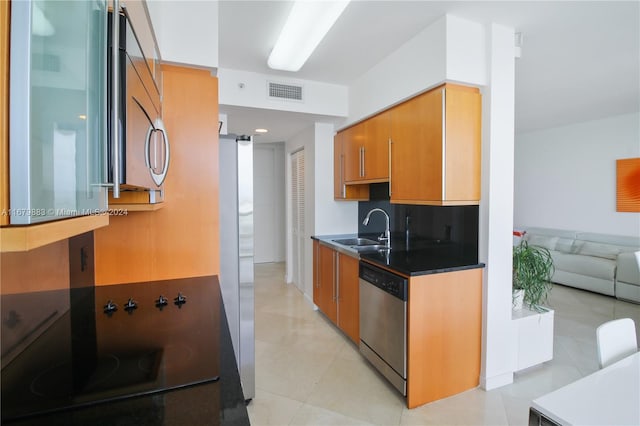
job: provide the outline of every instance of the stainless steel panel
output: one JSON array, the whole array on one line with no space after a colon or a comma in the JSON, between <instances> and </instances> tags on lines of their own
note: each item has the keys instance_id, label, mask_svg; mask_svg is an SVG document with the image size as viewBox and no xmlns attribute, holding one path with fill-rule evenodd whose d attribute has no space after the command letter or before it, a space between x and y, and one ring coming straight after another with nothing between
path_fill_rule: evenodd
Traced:
<instances>
[{"instance_id":1,"label":"stainless steel panel","mask_svg":"<svg viewBox=\"0 0 640 426\"><path fill-rule=\"evenodd\" d=\"M240 372L243 389L246 399L252 399L255 395L255 351L254 328L254 228L253 183L253 141L237 140L238 168L238 192L239 268L240 322Z\"/></svg>"},{"instance_id":2,"label":"stainless steel panel","mask_svg":"<svg viewBox=\"0 0 640 426\"><path fill-rule=\"evenodd\" d=\"M396 298L364 280L360 278L359 282L360 320L360 339L401 376L406 378L406 302Z\"/></svg>"},{"instance_id":3,"label":"stainless steel panel","mask_svg":"<svg viewBox=\"0 0 640 426\"><path fill-rule=\"evenodd\" d=\"M221 263L220 280L223 298L236 358L240 373L245 399L252 399L255 395L255 354L254 331L254 275L253 190L253 147L251 141L236 141L231 139L221 138L219 147L220 187L220 234L221 244L220 257Z\"/></svg>"},{"instance_id":4,"label":"stainless steel panel","mask_svg":"<svg viewBox=\"0 0 640 426\"><path fill-rule=\"evenodd\" d=\"M395 371L381 358L370 348L366 344L361 342L360 347L360 352L394 387L404 395L406 395L406 379L401 376Z\"/></svg>"}]
</instances>

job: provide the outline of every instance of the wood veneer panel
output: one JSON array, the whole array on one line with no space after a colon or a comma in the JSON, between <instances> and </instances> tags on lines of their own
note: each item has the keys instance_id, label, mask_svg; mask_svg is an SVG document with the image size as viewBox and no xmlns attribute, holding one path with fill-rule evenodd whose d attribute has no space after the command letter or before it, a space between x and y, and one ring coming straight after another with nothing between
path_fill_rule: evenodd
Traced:
<instances>
[{"instance_id":1,"label":"wood veneer panel","mask_svg":"<svg viewBox=\"0 0 640 426\"><path fill-rule=\"evenodd\" d=\"M482 291L482 268L454 272L412 277L409 282L408 327L408 357L407 406L411 408L473 388L479 385L481 353Z\"/></svg>"},{"instance_id":2,"label":"wood veneer panel","mask_svg":"<svg viewBox=\"0 0 640 426\"><path fill-rule=\"evenodd\" d=\"M364 145L366 128L364 122L361 122L343 131L344 175L344 182L358 182L364 178L360 175L360 159L361 161L360 150Z\"/></svg>"},{"instance_id":3,"label":"wood veneer panel","mask_svg":"<svg viewBox=\"0 0 640 426\"><path fill-rule=\"evenodd\" d=\"M391 202L398 202L410 200L435 200L442 199L442 152L443 146L442 123L443 118L442 103L442 89L434 89L397 106L391 110L392 118L392 151L391 162L392 166L391 191Z\"/></svg>"},{"instance_id":4,"label":"wood veneer panel","mask_svg":"<svg viewBox=\"0 0 640 426\"><path fill-rule=\"evenodd\" d=\"M70 279L69 272L69 240L65 239L27 252L12 252L0 254L0 294L8 294L63 289L69 288Z\"/></svg>"},{"instance_id":5,"label":"wood veneer panel","mask_svg":"<svg viewBox=\"0 0 640 426\"><path fill-rule=\"evenodd\" d=\"M365 149L365 177L367 181L376 181L381 182L388 181L389 175L389 140L391 133L391 112L387 110L365 121L366 130Z\"/></svg>"},{"instance_id":6,"label":"wood veneer panel","mask_svg":"<svg viewBox=\"0 0 640 426\"><path fill-rule=\"evenodd\" d=\"M106 214L83 216L25 226L8 226L0 229L0 251L5 252L12 252L27 251L94 230L98 228L105 227L109 224L109 216Z\"/></svg>"},{"instance_id":7,"label":"wood veneer panel","mask_svg":"<svg viewBox=\"0 0 640 426\"><path fill-rule=\"evenodd\" d=\"M8 158L9 120L9 55L10 25L10 2L4 0L0 2L0 212L6 212L9 208L9 162ZM0 225L7 225L9 222L9 215L0 214Z\"/></svg>"},{"instance_id":8,"label":"wood veneer panel","mask_svg":"<svg viewBox=\"0 0 640 426\"><path fill-rule=\"evenodd\" d=\"M478 92L455 86L446 88L446 114L445 191L445 200L451 203L458 201L480 200L481 162L481 97Z\"/></svg>"},{"instance_id":9,"label":"wood veneer panel","mask_svg":"<svg viewBox=\"0 0 640 426\"><path fill-rule=\"evenodd\" d=\"M171 144L171 164L165 183L165 199L163 209L151 212L130 212L128 216L112 216L110 227L95 232L96 260L96 285L159 280L219 274L219 212L218 208L219 190L218 141L218 80L207 71L175 66L163 66L164 101L163 106L163 118Z\"/></svg>"},{"instance_id":10,"label":"wood veneer panel","mask_svg":"<svg viewBox=\"0 0 640 426\"><path fill-rule=\"evenodd\" d=\"M640 212L640 158L624 159L616 160L616 168L617 172L616 181L616 212Z\"/></svg>"},{"instance_id":11,"label":"wood veneer panel","mask_svg":"<svg viewBox=\"0 0 640 426\"><path fill-rule=\"evenodd\" d=\"M335 288L336 280L335 261L336 251L324 245L320 244L319 247L319 261L320 269L319 273L320 287L320 303L318 306L321 311L333 322L337 324L337 306L335 298Z\"/></svg>"},{"instance_id":12,"label":"wood veneer panel","mask_svg":"<svg viewBox=\"0 0 640 426\"><path fill-rule=\"evenodd\" d=\"M338 132L334 138L334 200L365 201L369 200L369 186L366 184L355 184L345 185L344 180L344 160L344 132Z\"/></svg>"},{"instance_id":13,"label":"wood veneer panel","mask_svg":"<svg viewBox=\"0 0 640 426\"><path fill-rule=\"evenodd\" d=\"M350 256L338 252L339 260L339 286L338 309L338 325L342 330L354 343L359 344L359 260Z\"/></svg>"}]
</instances>

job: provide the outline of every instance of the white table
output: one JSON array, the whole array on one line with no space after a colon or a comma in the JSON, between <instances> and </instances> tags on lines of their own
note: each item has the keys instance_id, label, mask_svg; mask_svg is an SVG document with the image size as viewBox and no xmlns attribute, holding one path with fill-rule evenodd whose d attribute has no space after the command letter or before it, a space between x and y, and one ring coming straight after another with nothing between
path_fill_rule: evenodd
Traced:
<instances>
[{"instance_id":1,"label":"white table","mask_svg":"<svg viewBox=\"0 0 640 426\"><path fill-rule=\"evenodd\" d=\"M630 356L583 378L532 401L531 408L547 419L559 425L640 425L640 351Z\"/></svg>"}]
</instances>

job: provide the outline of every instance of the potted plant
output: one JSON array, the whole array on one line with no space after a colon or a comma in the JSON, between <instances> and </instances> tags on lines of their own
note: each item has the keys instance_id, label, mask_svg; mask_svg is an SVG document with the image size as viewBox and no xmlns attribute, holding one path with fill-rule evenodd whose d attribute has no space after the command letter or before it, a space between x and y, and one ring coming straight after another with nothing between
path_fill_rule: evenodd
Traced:
<instances>
[{"instance_id":1,"label":"potted plant","mask_svg":"<svg viewBox=\"0 0 640 426\"><path fill-rule=\"evenodd\" d=\"M548 294L551 288L551 278L554 272L553 262L549 250L543 247L529 245L526 240L522 239L518 245L514 246L513 251L513 282L514 298L517 290L524 290L524 304L537 311L540 311L540 305L546 302ZM517 303L514 299L514 306Z\"/></svg>"}]
</instances>

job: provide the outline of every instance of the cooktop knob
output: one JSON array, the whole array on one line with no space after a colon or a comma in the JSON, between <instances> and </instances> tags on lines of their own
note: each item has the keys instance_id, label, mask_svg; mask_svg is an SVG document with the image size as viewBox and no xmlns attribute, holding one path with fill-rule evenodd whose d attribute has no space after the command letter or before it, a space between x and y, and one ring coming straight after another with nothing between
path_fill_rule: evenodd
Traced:
<instances>
[{"instance_id":1,"label":"cooktop knob","mask_svg":"<svg viewBox=\"0 0 640 426\"><path fill-rule=\"evenodd\" d=\"M168 303L168 299L162 295L160 295L158 299L156 301L155 306L161 311Z\"/></svg>"},{"instance_id":2,"label":"cooktop knob","mask_svg":"<svg viewBox=\"0 0 640 426\"><path fill-rule=\"evenodd\" d=\"M105 306L104 304L103 312L109 316L113 315L112 314L118 310L117 306L112 300L108 300L107 304Z\"/></svg>"},{"instance_id":3,"label":"cooktop knob","mask_svg":"<svg viewBox=\"0 0 640 426\"><path fill-rule=\"evenodd\" d=\"M179 308L183 307L181 306L186 303L186 297L181 294L183 293L179 292L177 297L175 298L174 299L174 304Z\"/></svg>"},{"instance_id":4,"label":"cooktop knob","mask_svg":"<svg viewBox=\"0 0 640 426\"><path fill-rule=\"evenodd\" d=\"M138 308L137 304L138 303L134 301L133 298L129 298L125 305L124 304L124 309L130 314L132 314L134 310Z\"/></svg>"}]
</instances>

